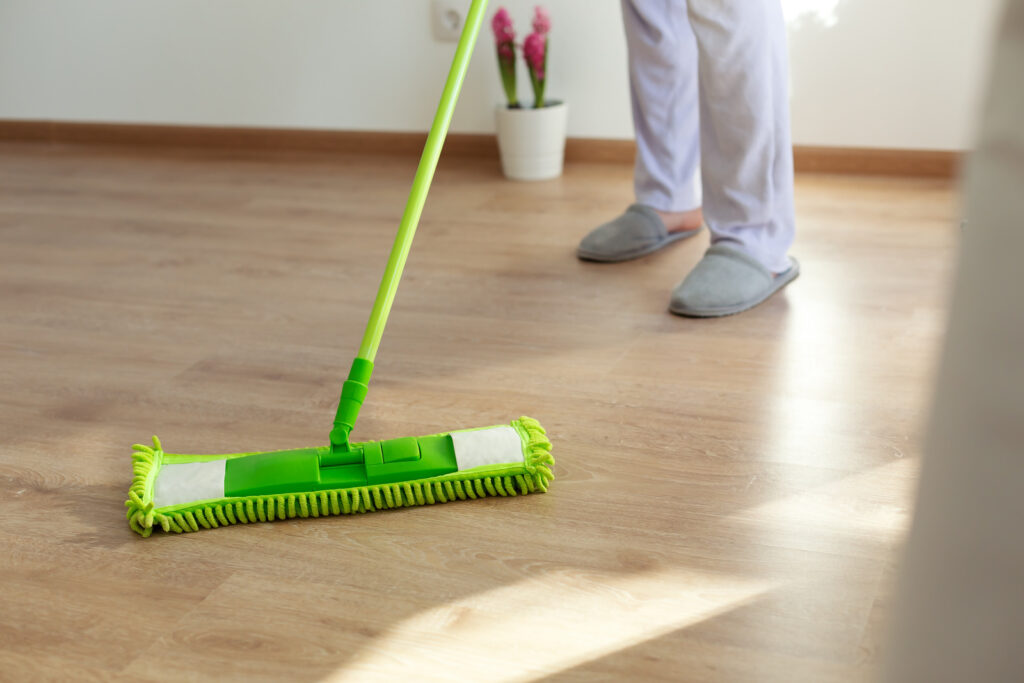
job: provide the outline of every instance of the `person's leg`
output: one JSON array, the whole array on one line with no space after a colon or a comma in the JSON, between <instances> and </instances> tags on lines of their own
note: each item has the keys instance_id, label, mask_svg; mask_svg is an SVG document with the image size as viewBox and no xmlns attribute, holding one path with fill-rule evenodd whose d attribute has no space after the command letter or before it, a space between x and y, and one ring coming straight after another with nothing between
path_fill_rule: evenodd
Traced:
<instances>
[{"instance_id":1,"label":"person's leg","mask_svg":"<svg viewBox=\"0 0 1024 683\"><path fill-rule=\"evenodd\" d=\"M794 238L793 170L788 101L788 67L785 26L780 0L746 0L742 2L722 2L718 0L688 0L688 13L699 56L700 138L702 161L704 219L712 234L712 243L737 249L764 265L771 273L780 273L790 268L787 252Z\"/></svg>"},{"instance_id":2,"label":"person's leg","mask_svg":"<svg viewBox=\"0 0 1024 683\"><path fill-rule=\"evenodd\" d=\"M699 182L697 175L700 154L696 46L687 18L685 0L622 0L622 10L627 41L632 110L637 148L634 178L636 203L620 216L594 229L581 240L577 253L581 259L610 262L627 260L648 254L674 242L697 234L703 223Z\"/></svg>"},{"instance_id":3,"label":"person's leg","mask_svg":"<svg viewBox=\"0 0 1024 683\"><path fill-rule=\"evenodd\" d=\"M700 159L697 56L696 43L688 21L685 0L622 0L622 11L627 43L632 114L637 146L634 180L636 201L655 209L661 216L670 232L673 228L694 229L701 226L700 212L701 200L697 172Z\"/></svg>"}]
</instances>

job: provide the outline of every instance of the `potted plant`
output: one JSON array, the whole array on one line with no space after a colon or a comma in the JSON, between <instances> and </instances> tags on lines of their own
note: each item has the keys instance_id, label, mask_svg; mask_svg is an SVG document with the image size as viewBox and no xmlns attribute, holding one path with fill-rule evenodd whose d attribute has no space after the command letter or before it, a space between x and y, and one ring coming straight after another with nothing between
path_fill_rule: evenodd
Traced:
<instances>
[{"instance_id":1,"label":"potted plant","mask_svg":"<svg viewBox=\"0 0 1024 683\"><path fill-rule=\"evenodd\" d=\"M548 38L551 26L550 16L542 7L536 7L532 23L533 30L519 46L515 42L515 33L511 17L505 8L499 8L492 19L492 28L495 36L499 71L508 104L498 106L496 110L497 134L503 172L509 178L519 180L539 180L557 177L562 174L567 121L567 105L563 102L544 99L547 79ZM517 48L521 49L533 92L531 103L520 103L517 93Z\"/></svg>"}]
</instances>

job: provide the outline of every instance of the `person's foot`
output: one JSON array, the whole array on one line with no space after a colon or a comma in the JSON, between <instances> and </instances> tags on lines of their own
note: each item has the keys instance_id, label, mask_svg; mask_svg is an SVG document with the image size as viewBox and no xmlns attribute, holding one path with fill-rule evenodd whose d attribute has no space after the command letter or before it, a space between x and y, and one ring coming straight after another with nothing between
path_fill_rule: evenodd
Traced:
<instances>
[{"instance_id":1,"label":"person's foot","mask_svg":"<svg viewBox=\"0 0 1024 683\"><path fill-rule=\"evenodd\" d=\"M666 212L654 209L661 219L669 233L683 232L695 230L699 230L703 224L703 215L701 206L692 210L680 212Z\"/></svg>"},{"instance_id":2,"label":"person's foot","mask_svg":"<svg viewBox=\"0 0 1024 683\"><path fill-rule=\"evenodd\" d=\"M701 228L699 221L693 228L695 218L692 212L684 212L687 216L683 217L679 214L665 214L671 225L672 231L658 212L649 206L637 203L632 205L620 216L594 229L581 240L577 252L578 257L584 260L606 262L618 262L637 258L654 252L676 241L697 235Z\"/></svg>"},{"instance_id":3,"label":"person's foot","mask_svg":"<svg viewBox=\"0 0 1024 683\"><path fill-rule=\"evenodd\" d=\"M775 274L751 256L735 248L722 244L716 244L709 248L702 259L672 293L669 309L672 313L689 317L717 317L730 315L750 309L764 301L799 275L799 263L790 257L791 267L784 272Z\"/></svg>"}]
</instances>

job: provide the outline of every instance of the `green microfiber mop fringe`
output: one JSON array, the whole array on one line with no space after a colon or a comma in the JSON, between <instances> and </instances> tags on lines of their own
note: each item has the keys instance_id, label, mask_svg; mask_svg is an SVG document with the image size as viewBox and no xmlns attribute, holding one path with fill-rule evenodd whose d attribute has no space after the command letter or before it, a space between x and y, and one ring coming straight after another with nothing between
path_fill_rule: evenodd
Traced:
<instances>
[{"instance_id":1,"label":"green microfiber mop fringe","mask_svg":"<svg viewBox=\"0 0 1024 683\"><path fill-rule=\"evenodd\" d=\"M283 519L352 514L494 496L513 496L547 491L548 483L553 479L551 445L542 426L533 418L523 417L514 422L528 437L525 462L517 472L474 475L472 471L454 473L428 479L352 488L270 495L227 498L201 502L161 512L155 509L152 499L153 479L159 469L156 465L163 453L159 439L154 436L153 447L137 444L133 446L133 478L127 502L127 518L132 529L144 537L149 537L157 525L166 532L184 533L239 523L266 522Z\"/></svg>"}]
</instances>

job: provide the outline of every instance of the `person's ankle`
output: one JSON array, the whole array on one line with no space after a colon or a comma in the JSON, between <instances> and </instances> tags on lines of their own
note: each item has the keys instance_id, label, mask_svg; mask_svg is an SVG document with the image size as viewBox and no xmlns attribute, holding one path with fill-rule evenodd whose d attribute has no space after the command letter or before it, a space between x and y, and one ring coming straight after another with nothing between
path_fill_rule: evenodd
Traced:
<instances>
[{"instance_id":1,"label":"person's ankle","mask_svg":"<svg viewBox=\"0 0 1024 683\"><path fill-rule=\"evenodd\" d=\"M654 209L663 222L670 233L684 231L689 231L699 229L703 223L703 216L701 207L696 208L688 211L676 212L667 212Z\"/></svg>"}]
</instances>

